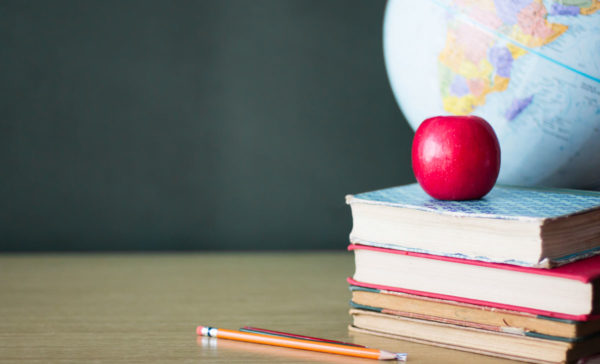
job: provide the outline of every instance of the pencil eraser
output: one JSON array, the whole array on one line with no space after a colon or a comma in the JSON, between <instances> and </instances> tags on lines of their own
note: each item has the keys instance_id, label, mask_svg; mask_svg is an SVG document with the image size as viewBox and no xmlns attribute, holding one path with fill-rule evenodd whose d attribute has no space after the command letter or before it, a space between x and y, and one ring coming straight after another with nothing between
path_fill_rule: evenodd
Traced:
<instances>
[{"instance_id":1,"label":"pencil eraser","mask_svg":"<svg viewBox=\"0 0 600 364\"><path fill-rule=\"evenodd\" d=\"M197 326L197 327L196 331L197 335L202 335L202 333L204 326Z\"/></svg>"}]
</instances>

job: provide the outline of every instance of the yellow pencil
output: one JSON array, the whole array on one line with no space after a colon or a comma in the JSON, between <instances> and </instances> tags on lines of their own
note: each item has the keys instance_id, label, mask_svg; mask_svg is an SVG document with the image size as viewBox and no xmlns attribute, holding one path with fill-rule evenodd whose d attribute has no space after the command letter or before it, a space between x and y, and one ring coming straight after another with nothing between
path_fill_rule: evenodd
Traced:
<instances>
[{"instance_id":1,"label":"yellow pencil","mask_svg":"<svg viewBox=\"0 0 600 364\"><path fill-rule=\"evenodd\" d=\"M289 338L263 334L242 332L234 330L220 329L204 326L197 326L197 335L255 343L321 352L328 353L365 358L381 360L397 360L406 361L406 354L402 353L394 353L375 349L322 342L300 339Z\"/></svg>"}]
</instances>

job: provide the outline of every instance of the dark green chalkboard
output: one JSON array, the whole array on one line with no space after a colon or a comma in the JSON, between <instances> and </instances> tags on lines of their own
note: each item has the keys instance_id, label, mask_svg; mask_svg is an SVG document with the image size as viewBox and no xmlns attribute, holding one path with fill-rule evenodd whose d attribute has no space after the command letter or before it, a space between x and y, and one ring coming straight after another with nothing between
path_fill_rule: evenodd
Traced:
<instances>
[{"instance_id":1,"label":"dark green chalkboard","mask_svg":"<svg viewBox=\"0 0 600 364\"><path fill-rule=\"evenodd\" d=\"M6 251L57 250L123 250L345 248L351 224L349 208L344 204L344 195L413 181L410 166L411 131L394 100L384 69L381 32L385 1L216 1L18 1L0 3L0 78L0 249Z\"/></svg>"}]
</instances>

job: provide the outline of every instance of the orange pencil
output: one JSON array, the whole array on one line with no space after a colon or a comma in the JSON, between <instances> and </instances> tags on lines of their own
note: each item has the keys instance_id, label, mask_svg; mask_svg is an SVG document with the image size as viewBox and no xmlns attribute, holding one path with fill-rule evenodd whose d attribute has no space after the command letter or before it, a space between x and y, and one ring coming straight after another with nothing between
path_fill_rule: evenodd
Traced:
<instances>
[{"instance_id":1,"label":"orange pencil","mask_svg":"<svg viewBox=\"0 0 600 364\"><path fill-rule=\"evenodd\" d=\"M406 354L400 353L394 353L375 349L322 342L274 336L270 335L243 332L234 330L220 329L203 326L198 326L196 331L198 335L248 342L276 346L307 350L328 353L365 358L381 360L397 360L406 361Z\"/></svg>"}]
</instances>

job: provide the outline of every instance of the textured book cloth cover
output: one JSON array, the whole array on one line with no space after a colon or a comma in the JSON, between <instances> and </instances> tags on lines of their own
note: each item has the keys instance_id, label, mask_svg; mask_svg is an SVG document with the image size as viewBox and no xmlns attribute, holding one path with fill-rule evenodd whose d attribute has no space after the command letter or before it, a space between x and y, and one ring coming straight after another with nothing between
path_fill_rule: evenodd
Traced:
<instances>
[{"instance_id":1,"label":"textured book cloth cover","mask_svg":"<svg viewBox=\"0 0 600 364\"><path fill-rule=\"evenodd\" d=\"M594 191L544 188L533 188L496 185L488 195L478 200L456 201L447 201L437 200L427 195L417 183L408 185L394 187L353 195L346 196L346 203L350 205L355 204L362 204L379 205L424 211L435 214L467 218L480 218L542 223L547 220L575 215L594 210L600 209L600 192ZM495 261L491 257L479 255L475 256L465 255L459 252L443 251L432 252L411 246L404 246L400 244L390 244L367 240L351 234L350 239L352 243L372 245L381 247L442 255L464 259L474 259L484 261ZM503 260L503 263L532 267L547 267L564 264L600 253L600 246L549 260L545 259L537 264L521 261L517 259Z\"/></svg>"},{"instance_id":2,"label":"textured book cloth cover","mask_svg":"<svg viewBox=\"0 0 600 364\"><path fill-rule=\"evenodd\" d=\"M531 188L496 185L484 198L478 200L458 201L443 201L434 199L425 193L417 183L347 196L347 203L351 204L356 202L406 208L456 216L520 220L542 220L572 215L600 208L600 192L563 189Z\"/></svg>"},{"instance_id":3,"label":"textured book cloth cover","mask_svg":"<svg viewBox=\"0 0 600 364\"><path fill-rule=\"evenodd\" d=\"M532 268L499 263L495 263L471 260L413 252L352 244L348 248L350 251L362 249L375 251L392 254L405 255L427 259L431 259L464 264L486 267L492 269L501 269L521 272L531 274L545 275L575 280L585 283L597 282L600 278L600 255L595 256L568 264L552 269ZM571 315L516 306L441 294L379 285L361 282L357 281L352 278L348 278L349 283L357 286L401 292L423 296L487 306L510 310L527 312L533 314L579 321L585 321L599 317L596 315Z\"/></svg>"}]
</instances>

